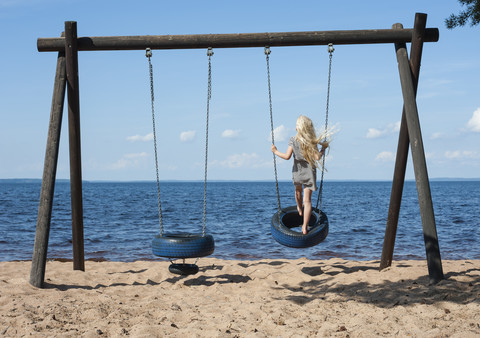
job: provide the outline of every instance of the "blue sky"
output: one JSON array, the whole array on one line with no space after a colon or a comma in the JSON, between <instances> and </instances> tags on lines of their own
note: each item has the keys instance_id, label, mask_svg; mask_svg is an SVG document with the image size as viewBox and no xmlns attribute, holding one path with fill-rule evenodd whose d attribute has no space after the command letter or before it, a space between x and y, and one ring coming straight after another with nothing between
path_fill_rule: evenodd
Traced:
<instances>
[{"instance_id":1,"label":"blue sky","mask_svg":"<svg viewBox=\"0 0 480 338\"><path fill-rule=\"evenodd\" d=\"M389 28L399 21L406 28L412 28L415 12L428 13L427 26L440 29L439 43L425 43L417 100L430 178L445 177L479 177L480 161L480 27L445 29L444 18L462 9L457 0L367 1L150 1L0 0L0 33L3 48L0 57L0 178L41 178L42 174L57 53L39 53L36 48L37 37L59 37L67 20L78 21L78 36L152 35L340 30ZM117 51L113 52L79 52L79 66L83 178L87 180L155 180L147 59L142 51ZM334 54L330 108L330 123L338 128L327 160L327 179L377 179L388 180L392 178L402 104L401 88L393 44L337 46ZM273 180L273 159L270 151L268 97L264 48L237 49L216 49L213 58L213 91L210 109L209 180ZM153 51L157 121L161 179L203 179L204 133L206 99L207 59L205 50ZM274 117L279 150L286 150L288 137L294 135L297 115L309 115L320 129L324 124L328 58L326 46L273 48L270 60ZM69 178L67 118L64 114L57 178ZM290 180L291 163L278 159L279 179ZM413 167L410 158L406 178L413 179Z\"/></svg>"}]
</instances>

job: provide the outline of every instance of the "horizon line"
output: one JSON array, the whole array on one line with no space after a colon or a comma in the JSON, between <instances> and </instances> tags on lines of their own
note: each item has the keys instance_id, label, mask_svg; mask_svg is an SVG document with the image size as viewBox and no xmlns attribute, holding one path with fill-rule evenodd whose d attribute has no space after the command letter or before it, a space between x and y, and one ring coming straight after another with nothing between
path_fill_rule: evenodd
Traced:
<instances>
[{"instance_id":1,"label":"horizon line","mask_svg":"<svg viewBox=\"0 0 480 338\"><path fill-rule=\"evenodd\" d=\"M119 180L91 179L83 179L82 182L89 183L144 183L155 182L155 179ZM253 182L266 182L264 183L276 182L272 179L246 179L242 180L228 179L209 179L208 182L246 182L244 183ZM329 179L324 182L392 182L392 179L386 180L388 179ZM0 178L0 182L4 182L11 181L9 182L27 183L42 182L42 178ZM474 178L450 177L438 177L436 178L430 178L429 181L480 181L480 177ZM190 180L186 179L166 179L159 182L167 182L190 183L204 182L204 179L194 179ZM71 180L67 178L56 179L56 182L68 182ZM278 182L291 182L291 178L287 180L278 180ZM414 179L405 179L406 182L413 182L416 180Z\"/></svg>"}]
</instances>

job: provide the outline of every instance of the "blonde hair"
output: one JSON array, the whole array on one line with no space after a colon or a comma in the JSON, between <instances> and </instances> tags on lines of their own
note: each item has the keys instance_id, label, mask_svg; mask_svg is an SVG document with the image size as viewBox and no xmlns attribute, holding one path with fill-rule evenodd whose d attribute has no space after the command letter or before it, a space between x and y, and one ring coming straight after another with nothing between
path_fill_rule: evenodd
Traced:
<instances>
[{"instance_id":1,"label":"blonde hair","mask_svg":"<svg viewBox=\"0 0 480 338\"><path fill-rule=\"evenodd\" d=\"M313 123L311 119L303 115L300 115L297 120L296 125L297 132L296 139L299 142L302 154L306 161L314 168L320 168L322 164L318 161L321 159L320 152L318 148L319 143L323 148L329 148L330 139L328 131L323 132L317 137Z\"/></svg>"}]
</instances>

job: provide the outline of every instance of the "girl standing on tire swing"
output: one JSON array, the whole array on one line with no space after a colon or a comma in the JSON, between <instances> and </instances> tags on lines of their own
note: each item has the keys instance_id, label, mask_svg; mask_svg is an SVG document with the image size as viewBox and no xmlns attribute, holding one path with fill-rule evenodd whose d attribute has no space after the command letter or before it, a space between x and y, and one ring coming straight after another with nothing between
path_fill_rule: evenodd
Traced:
<instances>
[{"instance_id":1,"label":"girl standing on tire swing","mask_svg":"<svg viewBox=\"0 0 480 338\"><path fill-rule=\"evenodd\" d=\"M274 154L282 159L289 160L293 153L294 161L292 171L293 181L295 188L295 198L299 215L303 217L302 233L306 235L308 231L307 226L310 219L312 208L311 198L312 192L317 189L316 182L316 168L322 166L319 162L325 154L325 150L329 147L330 142L327 138L327 132L323 133L317 138L314 127L310 118L300 115L297 120L296 125L296 129L297 133L295 137L291 137L289 141L287 151L283 153L277 150L276 146L272 144L271 149ZM321 150L318 149L318 145L321 145ZM302 189L303 191L303 201L302 198Z\"/></svg>"}]
</instances>

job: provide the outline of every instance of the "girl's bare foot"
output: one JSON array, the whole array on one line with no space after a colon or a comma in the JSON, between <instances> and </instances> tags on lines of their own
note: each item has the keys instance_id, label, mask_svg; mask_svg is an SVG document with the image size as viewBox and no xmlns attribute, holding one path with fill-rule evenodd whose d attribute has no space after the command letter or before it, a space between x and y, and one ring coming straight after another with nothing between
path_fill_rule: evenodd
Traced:
<instances>
[{"instance_id":1,"label":"girl's bare foot","mask_svg":"<svg viewBox=\"0 0 480 338\"><path fill-rule=\"evenodd\" d=\"M299 216L303 217L303 206L301 209L298 205L297 208L297 209Z\"/></svg>"},{"instance_id":2,"label":"girl's bare foot","mask_svg":"<svg viewBox=\"0 0 480 338\"><path fill-rule=\"evenodd\" d=\"M308 232L307 227L306 226L302 226L302 232L305 236Z\"/></svg>"}]
</instances>

